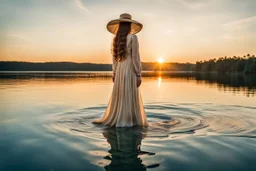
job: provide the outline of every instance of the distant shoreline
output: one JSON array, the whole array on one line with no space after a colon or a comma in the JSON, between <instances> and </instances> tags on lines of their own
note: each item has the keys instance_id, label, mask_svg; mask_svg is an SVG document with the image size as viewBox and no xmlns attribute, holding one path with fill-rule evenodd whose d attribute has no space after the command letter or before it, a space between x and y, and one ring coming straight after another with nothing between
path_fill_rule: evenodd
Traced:
<instances>
[{"instance_id":1,"label":"distant shoreline","mask_svg":"<svg viewBox=\"0 0 256 171\"><path fill-rule=\"evenodd\" d=\"M0 71L112 71L112 64L106 64L86 63L64 62L28 62L8 61L0 61ZM161 70L166 71L194 71L195 64L187 63L166 63L160 64L156 62L142 62L142 67L144 71L157 71Z\"/></svg>"},{"instance_id":2,"label":"distant shoreline","mask_svg":"<svg viewBox=\"0 0 256 171\"><path fill-rule=\"evenodd\" d=\"M215 58L208 60L201 61L197 61L196 64L190 63L165 62L164 63L152 62L142 62L142 71L171 71L175 72L180 71L184 71L200 73L216 73L221 74L225 73L234 74L256 74L256 59L255 55L248 54L241 57L237 56L229 57L221 57L217 59ZM67 62L33 62L11 61L0 61L0 71L50 71L54 72L57 71L61 72L67 71L71 72L80 71L112 71L112 64L87 63Z\"/></svg>"}]
</instances>

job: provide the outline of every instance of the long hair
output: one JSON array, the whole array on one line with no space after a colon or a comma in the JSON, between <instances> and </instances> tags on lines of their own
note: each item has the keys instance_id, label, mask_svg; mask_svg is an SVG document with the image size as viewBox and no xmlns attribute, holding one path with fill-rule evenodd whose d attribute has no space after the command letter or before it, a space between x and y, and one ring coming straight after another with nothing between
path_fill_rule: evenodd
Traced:
<instances>
[{"instance_id":1,"label":"long hair","mask_svg":"<svg viewBox=\"0 0 256 171\"><path fill-rule=\"evenodd\" d=\"M112 52L113 58L114 56L115 61L120 61L124 59L125 57L126 47L127 39L127 35L130 33L131 29L131 23L129 22L120 22L119 25L119 27L116 35L113 40Z\"/></svg>"}]
</instances>

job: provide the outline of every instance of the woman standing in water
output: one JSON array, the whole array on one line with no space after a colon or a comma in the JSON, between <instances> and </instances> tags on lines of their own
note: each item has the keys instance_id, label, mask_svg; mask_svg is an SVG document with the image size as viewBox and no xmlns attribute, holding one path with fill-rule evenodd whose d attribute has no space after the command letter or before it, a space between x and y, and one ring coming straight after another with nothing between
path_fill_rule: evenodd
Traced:
<instances>
[{"instance_id":1,"label":"woman standing in water","mask_svg":"<svg viewBox=\"0 0 256 171\"><path fill-rule=\"evenodd\" d=\"M116 35L113 40L112 52L113 60L112 70L113 68L113 80L114 84L111 96L106 110L104 116L100 119L93 121L93 123L103 124L109 126L121 127L140 126L146 126L148 125L140 91L141 79L141 64L139 52L139 45L137 36L135 34L142 30L143 25L140 23L132 19L130 14L123 13L125 14L121 14L119 19L113 20L108 23L107 26L108 31Z\"/></svg>"}]
</instances>

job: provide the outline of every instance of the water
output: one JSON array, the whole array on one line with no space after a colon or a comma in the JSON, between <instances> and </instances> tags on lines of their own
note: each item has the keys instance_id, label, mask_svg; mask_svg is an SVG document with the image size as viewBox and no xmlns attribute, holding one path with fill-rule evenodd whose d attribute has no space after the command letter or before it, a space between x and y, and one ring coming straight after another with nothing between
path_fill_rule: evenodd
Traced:
<instances>
[{"instance_id":1,"label":"water","mask_svg":"<svg viewBox=\"0 0 256 171\"><path fill-rule=\"evenodd\" d=\"M104 170L142 170L162 171L172 170L256 170L256 100L255 96L256 88L256 76L234 75L198 74L183 72L176 73L172 72L150 72L144 73L143 83L141 87L142 95L149 124L149 128L120 128L116 129L91 124L91 121L102 116L105 110L112 88L110 72L17 72L2 72L0 82L0 171L26 170L49 171L81 170L85 171Z\"/></svg>"}]
</instances>

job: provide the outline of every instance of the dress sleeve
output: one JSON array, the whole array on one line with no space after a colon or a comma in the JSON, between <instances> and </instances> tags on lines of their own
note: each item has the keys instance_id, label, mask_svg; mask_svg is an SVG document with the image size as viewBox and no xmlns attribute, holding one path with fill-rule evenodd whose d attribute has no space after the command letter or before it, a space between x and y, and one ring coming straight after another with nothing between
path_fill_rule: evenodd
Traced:
<instances>
[{"instance_id":1,"label":"dress sleeve","mask_svg":"<svg viewBox=\"0 0 256 171\"><path fill-rule=\"evenodd\" d=\"M114 75L116 72L116 70L118 62L115 60L114 55L112 58L112 68Z\"/></svg>"},{"instance_id":2,"label":"dress sleeve","mask_svg":"<svg viewBox=\"0 0 256 171\"><path fill-rule=\"evenodd\" d=\"M139 46L138 39L136 35L133 35L132 38L132 59L134 67L135 72L137 76L140 75L141 75L142 68L140 58L139 50Z\"/></svg>"}]
</instances>

